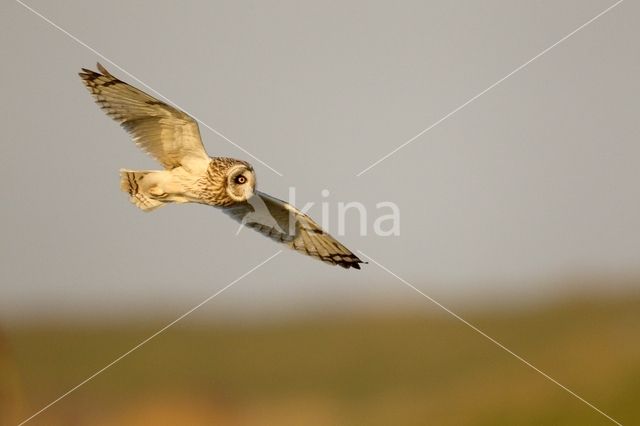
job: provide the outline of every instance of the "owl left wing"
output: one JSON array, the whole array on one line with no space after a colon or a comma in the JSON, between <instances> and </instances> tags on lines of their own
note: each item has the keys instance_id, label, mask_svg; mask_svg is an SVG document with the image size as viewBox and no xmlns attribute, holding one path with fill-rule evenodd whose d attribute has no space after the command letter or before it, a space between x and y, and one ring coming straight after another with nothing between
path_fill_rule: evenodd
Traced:
<instances>
[{"instance_id":1,"label":"owl left wing","mask_svg":"<svg viewBox=\"0 0 640 426\"><path fill-rule=\"evenodd\" d=\"M191 170L207 168L210 160L202 143L197 122L189 115L116 78L98 63L98 72L84 68L79 75L99 106L131 135L135 143L144 151L152 155L167 169L183 166Z\"/></svg>"},{"instance_id":2,"label":"owl left wing","mask_svg":"<svg viewBox=\"0 0 640 426\"><path fill-rule=\"evenodd\" d=\"M360 270L360 263L365 263L333 237L322 230L319 225L308 216L288 203L258 191L246 202L237 204L222 210L237 221L257 231L270 238L302 253L316 258L330 264L339 265L347 269L351 267Z\"/></svg>"}]
</instances>

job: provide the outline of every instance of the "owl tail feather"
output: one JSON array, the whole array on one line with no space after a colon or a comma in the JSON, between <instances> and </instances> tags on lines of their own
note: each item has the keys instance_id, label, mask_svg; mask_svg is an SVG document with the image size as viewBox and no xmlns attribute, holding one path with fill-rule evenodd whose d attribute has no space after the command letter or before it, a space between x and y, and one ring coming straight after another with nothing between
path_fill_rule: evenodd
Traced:
<instances>
[{"instance_id":1,"label":"owl tail feather","mask_svg":"<svg viewBox=\"0 0 640 426\"><path fill-rule=\"evenodd\" d=\"M146 176L158 172L150 171L142 171L120 170L120 186L122 191L127 192L130 196L130 201L144 211L148 212L160 207L166 203L162 201L154 198L152 194L147 192L148 186L144 180Z\"/></svg>"}]
</instances>

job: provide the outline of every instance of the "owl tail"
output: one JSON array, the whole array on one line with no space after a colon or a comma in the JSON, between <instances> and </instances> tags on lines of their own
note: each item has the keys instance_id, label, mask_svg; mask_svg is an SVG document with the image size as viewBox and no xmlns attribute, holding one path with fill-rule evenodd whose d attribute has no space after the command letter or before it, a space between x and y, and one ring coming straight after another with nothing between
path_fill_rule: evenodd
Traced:
<instances>
[{"instance_id":1,"label":"owl tail","mask_svg":"<svg viewBox=\"0 0 640 426\"><path fill-rule=\"evenodd\" d=\"M144 211L151 211L165 204L165 202L156 198L153 193L155 186L151 177L154 173L162 173L154 171L141 171L121 170L120 173L121 180L120 181L121 190L129 194L131 202Z\"/></svg>"}]
</instances>

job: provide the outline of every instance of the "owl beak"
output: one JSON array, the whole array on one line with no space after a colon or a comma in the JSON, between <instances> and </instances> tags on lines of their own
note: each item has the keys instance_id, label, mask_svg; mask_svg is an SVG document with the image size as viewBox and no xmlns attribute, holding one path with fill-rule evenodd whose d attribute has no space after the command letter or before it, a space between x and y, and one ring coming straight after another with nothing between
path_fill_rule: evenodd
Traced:
<instances>
[{"instance_id":1,"label":"owl beak","mask_svg":"<svg viewBox=\"0 0 640 426\"><path fill-rule=\"evenodd\" d=\"M254 191L252 187L248 185L246 189L244 191L245 199L249 199L250 198L254 195Z\"/></svg>"}]
</instances>

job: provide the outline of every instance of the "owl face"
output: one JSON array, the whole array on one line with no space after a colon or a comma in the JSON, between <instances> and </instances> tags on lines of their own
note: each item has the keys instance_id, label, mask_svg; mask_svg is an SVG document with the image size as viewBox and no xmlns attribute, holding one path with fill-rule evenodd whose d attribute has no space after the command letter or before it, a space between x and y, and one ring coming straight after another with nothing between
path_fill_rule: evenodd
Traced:
<instances>
[{"instance_id":1,"label":"owl face","mask_svg":"<svg viewBox=\"0 0 640 426\"><path fill-rule=\"evenodd\" d=\"M252 168L248 165L243 163L239 163L228 168L226 174L226 192L229 197L236 202L243 202L250 198L253 194L256 184L255 174Z\"/></svg>"}]
</instances>

